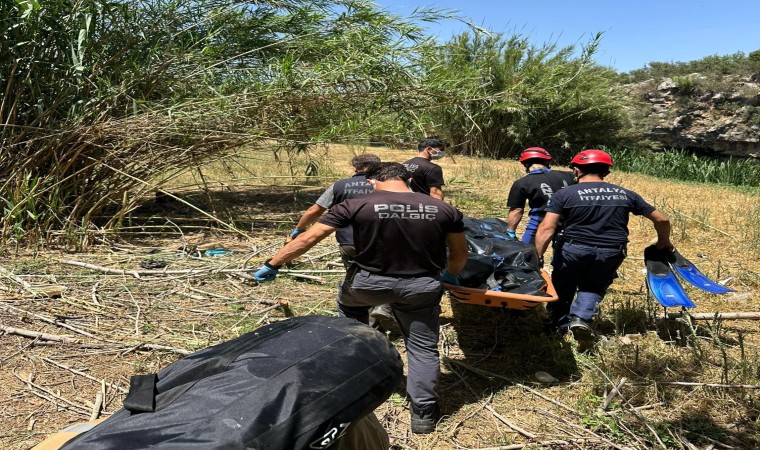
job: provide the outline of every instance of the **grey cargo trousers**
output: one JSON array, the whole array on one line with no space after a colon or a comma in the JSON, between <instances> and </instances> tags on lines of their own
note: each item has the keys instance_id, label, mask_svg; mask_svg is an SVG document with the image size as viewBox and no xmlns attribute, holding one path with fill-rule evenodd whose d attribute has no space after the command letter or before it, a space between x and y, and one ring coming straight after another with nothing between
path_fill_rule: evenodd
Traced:
<instances>
[{"instance_id":1,"label":"grey cargo trousers","mask_svg":"<svg viewBox=\"0 0 760 450\"><path fill-rule=\"evenodd\" d=\"M337 300L340 315L368 324L370 307L389 303L405 340L407 355L407 392L413 404L422 409L435 404L438 398L436 391L440 371L438 346L440 305L443 289L438 277L428 276L401 278L375 274L360 269L350 271L345 280L340 287Z\"/></svg>"}]
</instances>

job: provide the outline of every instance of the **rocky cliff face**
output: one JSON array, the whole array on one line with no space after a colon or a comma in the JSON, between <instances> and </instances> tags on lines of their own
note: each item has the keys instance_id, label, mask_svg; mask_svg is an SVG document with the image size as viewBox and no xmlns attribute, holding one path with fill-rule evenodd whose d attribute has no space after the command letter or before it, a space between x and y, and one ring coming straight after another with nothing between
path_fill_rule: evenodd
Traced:
<instances>
[{"instance_id":1,"label":"rocky cliff face","mask_svg":"<svg viewBox=\"0 0 760 450\"><path fill-rule=\"evenodd\" d=\"M710 78L697 74L687 76L647 81L629 85L629 92L638 106L631 111L635 121L643 129L646 137L662 148L679 148L710 155L760 159L760 75L740 78L736 77Z\"/></svg>"}]
</instances>

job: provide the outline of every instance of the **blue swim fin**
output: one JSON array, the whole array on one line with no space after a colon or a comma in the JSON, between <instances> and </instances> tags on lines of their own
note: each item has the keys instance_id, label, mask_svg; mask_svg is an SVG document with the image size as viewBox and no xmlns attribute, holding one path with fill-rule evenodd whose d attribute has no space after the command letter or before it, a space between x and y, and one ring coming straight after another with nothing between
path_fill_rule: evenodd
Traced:
<instances>
[{"instance_id":1,"label":"blue swim fin","mask_svg":"<svg viewBox=\"0 0 760 450\"><path fill-rule=\"evenodd\" d=\"M671 267L682 279L698 288L710 293L718 294L722 294L730 292L735 292L734 290L721 285L709 279L702 273L688 260L676 250L673 253L673 257L669 262Z\"/></svg>"},{"instance_id":2,"label":"blue swim fin","mask_svg":"<svg viewBox=\"0 0 760 450\"><path fill-rule=\"evenodd\" d=\"M697 306L688 296L679 282L675 274L671 269L667 262L667 255L662 251L651 245L644 250L644 256L647 274L646 279L647 286L652 296L664 307L674 307L679 306L687 308L692 308Z\"/></svg>"}]
</instances>

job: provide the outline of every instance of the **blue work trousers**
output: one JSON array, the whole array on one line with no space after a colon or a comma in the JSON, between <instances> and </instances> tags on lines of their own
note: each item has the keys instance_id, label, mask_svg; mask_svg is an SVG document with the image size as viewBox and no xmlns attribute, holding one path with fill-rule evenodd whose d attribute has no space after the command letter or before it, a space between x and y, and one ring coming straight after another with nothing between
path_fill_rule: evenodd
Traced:
<instances>
[{"instance_id":1,"label":"blue work trousers","mask_svg":"<svg viewBox=\"0 0 760 450\"><path fill-rule=\"evenodd\" d=\"M523 243L531 244L535 244L535 238L538 227L543 219L544 215L529 215L529 219L527 223L525 231L521 239Z\"/></svg>"},{"instance_id":2,"label":"blue work trousers","mask_svg":"<svg viewBox=\"0 0 760 450\"><path fill-rule=\"evenodd\" d=\"M591 321L598 311L598 306L604 297L607 289L617 276L616 272L626 255L625 246L610 248L566 242L555 250L553 261L552 281L559 298L556 302L549 303L547 307L550 313L552 321L555 325L561 328L567 327L570 315L586 320Z\"/></svg>"},{"instance_id":3,"label":"blue work trousers","mask_svg":"<svg viewBox=\"0 0 760 450\"><path fill-rule=\"evenodd\" d=\"M443 292L443 287L438 277L427 276L402 278L376 274L363 270L358 270L354 274L350 274L340 286L337 301L339 312L342 316L355 319L367 324L371 307L384 304L390 304L395 318L404 337L407 354L407 392L413 404L419 408L424 409L435 404L438 398L436 391L440 371L438 345L439 331L440 302Z\"/></svg>"}]
</instances>

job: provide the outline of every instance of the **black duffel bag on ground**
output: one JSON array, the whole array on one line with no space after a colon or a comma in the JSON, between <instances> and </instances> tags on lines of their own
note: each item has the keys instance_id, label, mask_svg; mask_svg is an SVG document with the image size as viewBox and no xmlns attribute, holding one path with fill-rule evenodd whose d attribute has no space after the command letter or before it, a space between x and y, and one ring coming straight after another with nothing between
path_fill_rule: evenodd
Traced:
<instances>
[{"instance_id":1,"label":"black duffel bag on ground","mask_svg":"<svg viewBox=\"0 0 760 450\"><path fill-rule=\"evenodd\" d=\"M238 338L194 353L175 362L156 374L134 376L123 408L91 430L79 435L60 448L67 450L146 449L176 450L295 449L324 449L339 441L351 424L362 420L393 393L403 377L403 365L399 354L384 335L354 320L338 317L306 316L289 319L257 329Z\"/></svg>"}]
</instances>

